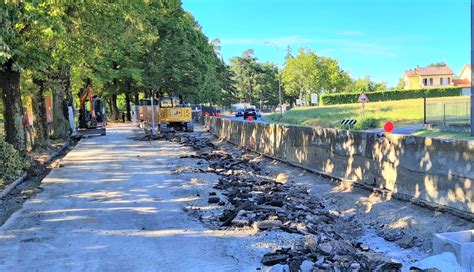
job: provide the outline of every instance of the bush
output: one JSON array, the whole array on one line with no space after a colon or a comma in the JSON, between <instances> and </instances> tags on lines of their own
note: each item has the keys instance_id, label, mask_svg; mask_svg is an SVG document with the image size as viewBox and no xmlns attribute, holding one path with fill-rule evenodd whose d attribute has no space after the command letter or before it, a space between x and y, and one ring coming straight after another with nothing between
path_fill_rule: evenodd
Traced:
<instances>
[{"instance_id":1,"label":"bush","mask_svg":"<svg viewBox=\"0 0 474 272\"><path fill-rule=\"evenodd\" d=\"M354 126L354 129L359 130L366 130L370 129L379 128L380 126L380 120L373 118L363 118L359 120L358 121Z\"/></svg>"},{"instance_id":2,"label":"bush","mask_svg":"<svg viewBox=\"0 0 474 272\"><path fill-rule=\"evenodd\" d=\"M28 166L27 160L21 157L16 149L9 143L5 142L3 138L0 138L0 180L13 180L19 176L24 168Z\"/></svg>"},{"instance_id":3,"label":"bush","mask_svg":"<svg viewBox=\"0 0 474 272\"><path fill-rule=\"evenodd\" d=\"M375 102L382 101L401 100L406 99L423 98L426 94L426 97L438 97L457 96L461 96L461 88L453 87L448 88L432 88L428 89L408 90L383 91L375 92L371 92L367 93L370 102ZM328 105L343 104L356 103L360 94L361 93L345 93L341 94L325 94L320 96L320 105Z\"/></svg>"}]
</instances>

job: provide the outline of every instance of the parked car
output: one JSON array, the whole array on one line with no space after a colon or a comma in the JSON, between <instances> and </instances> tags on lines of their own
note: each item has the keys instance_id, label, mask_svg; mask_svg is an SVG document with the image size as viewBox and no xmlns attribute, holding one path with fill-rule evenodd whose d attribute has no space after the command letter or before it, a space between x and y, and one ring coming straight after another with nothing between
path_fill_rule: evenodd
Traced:
<instances>
[{"instance_id":1,"label":"parked car","mask_svg":"<svg viewBox=\"0 0 474 272\"><path fill-rule=\"evenodd\" d=\"M250 116L251 116L256 119L257 119L257 114L255 109L253 108L246 108L243 114L243 118L246 119Z\"/></svg>"},{"instance_id":2,"label":"parked car","mask_svg":"<svg viewBox=\"0 0 474 272\"><path fill-rule=\"evenodd\" d=\"M256 109L256 116L259 118L263 117L262 116L261 111L258 109Z\"/></svg>"},{"instance_id":3,"label":"parked car","mask_svg":"<svg viewBox=\"0 0 474 272\"><path fill-rule=\"evenodd\" d=\"M245 116L244 115L244 109L237 109L235 113L235 117Z\"/></svg>"}]
</instances>

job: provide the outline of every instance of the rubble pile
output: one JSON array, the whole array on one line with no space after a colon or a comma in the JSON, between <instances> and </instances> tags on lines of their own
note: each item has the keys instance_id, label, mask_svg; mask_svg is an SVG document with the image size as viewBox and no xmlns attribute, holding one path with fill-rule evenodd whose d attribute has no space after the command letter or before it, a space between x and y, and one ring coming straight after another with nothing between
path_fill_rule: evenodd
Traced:
<instances>
[{"instance_id":1,"label":"rubble pile","mask_svg":"<svg viewBox=\"0 0 474 272\"><path fill-rule=\"evenodd\" d=\"M362 228L352 215L347 216L326 208L322 200L310 195L308 190L302 186L286 183L265 175L257 163L252 161L244 154L231 154L216 147L208 137L197 137L191 134L177 134L166 139L192 147L197 154L183 156L182 158L194 158L207 161L207 168L198 170L202 172L213 172L220 176L218 183L214 185L214 189L219 191L226 199L220 199L215 192L209 193L208 200L209 205L218 205L222 207L223 212L212 220L216 228L254 228L260 231L282 231L301 235L301 239L291 247L278 249L264 255L261 261L263 265L271 266L279 264L287 265L291 271L301 271L302 267L324 271L400 271L402 265L378 253L374 252L366 245L355 240Z\"/></svg>"}]
</instances>

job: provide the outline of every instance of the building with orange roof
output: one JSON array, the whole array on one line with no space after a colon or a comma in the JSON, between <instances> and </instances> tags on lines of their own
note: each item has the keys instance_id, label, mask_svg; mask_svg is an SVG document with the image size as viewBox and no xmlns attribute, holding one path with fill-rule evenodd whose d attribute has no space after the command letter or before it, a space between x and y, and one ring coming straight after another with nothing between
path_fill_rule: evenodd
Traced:
<instances>
[{"instance_id":1,"label":"building with orange roof","mask_svg":"<svg viewBox=\"0 0 474 272\"><path fill-rule=\"evenodd\" d=\"M453 79L453 82L454 86L461 87L462 89L462 95L470 95L470 89L472 84L471 81L471 72L472 74L471 64L465 64L462 69L460 73L458 78Z\"/></svg>"},{"instance_id":2,"label":"building with orange roof","mask_svg":"<svg viewBox=\"0 0 474 272\"><path fill-rule=\"evenodd\" d=\"M447 66L436 66L432 67L418 67L405 71L403 79L404 81L404 89L408 90L433 87L434 88L453 86L453 82L452 81L453 77L453 73L451 69Z\"/></svg>"}]
</instances>

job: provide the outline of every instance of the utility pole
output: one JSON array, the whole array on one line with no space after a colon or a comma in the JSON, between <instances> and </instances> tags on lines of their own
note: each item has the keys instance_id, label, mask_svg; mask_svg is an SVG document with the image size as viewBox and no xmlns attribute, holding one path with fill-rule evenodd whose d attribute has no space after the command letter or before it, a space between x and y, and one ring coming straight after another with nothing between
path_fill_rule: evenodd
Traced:
<instances>
[{"instance_id":1,"label":"utility pole","mask_svg":"<svg viewBox=\"0 0 474 272\"><path fill-rule=\"evenodd\" d=\"M276 50L275 60L275 64L277 68L278 78L278 84L279 100L280 116L280 120L283 116L282 105L282 100L281 85L280 72L279 74L278 61L279 49L277 45L275 43L268 41L264 42L267 44L270 44L274 46Z\"/></svg>"},{"instance_id":2,"label":"utility pole","mask_svg":"<svg viewBox=\"0 0 474 272\"><path fill-rule=\"evenodd\" d=\"M470 107L470 126L471 136L474 136L474 88L473 83L474 77L474 73L472 69L474 64L474 17L474 0L471 0L471 25L470 23L471 29L471 84L470 88L471 90Z\"/></svg>"},{"instance_id":3,"label":"utility pole","mask_svg":"<svg viewBox=\"0 0 474 272\"><path fill-rule=\"evenodd\" d=\"M151 133L153 137L155 134L155 113L154 96L155 98L154 92L155 94L154 89L152 89L151 94L152 94L151 97L151 107L152 123L152 131Z\"/></svg>"}]
</instances>

